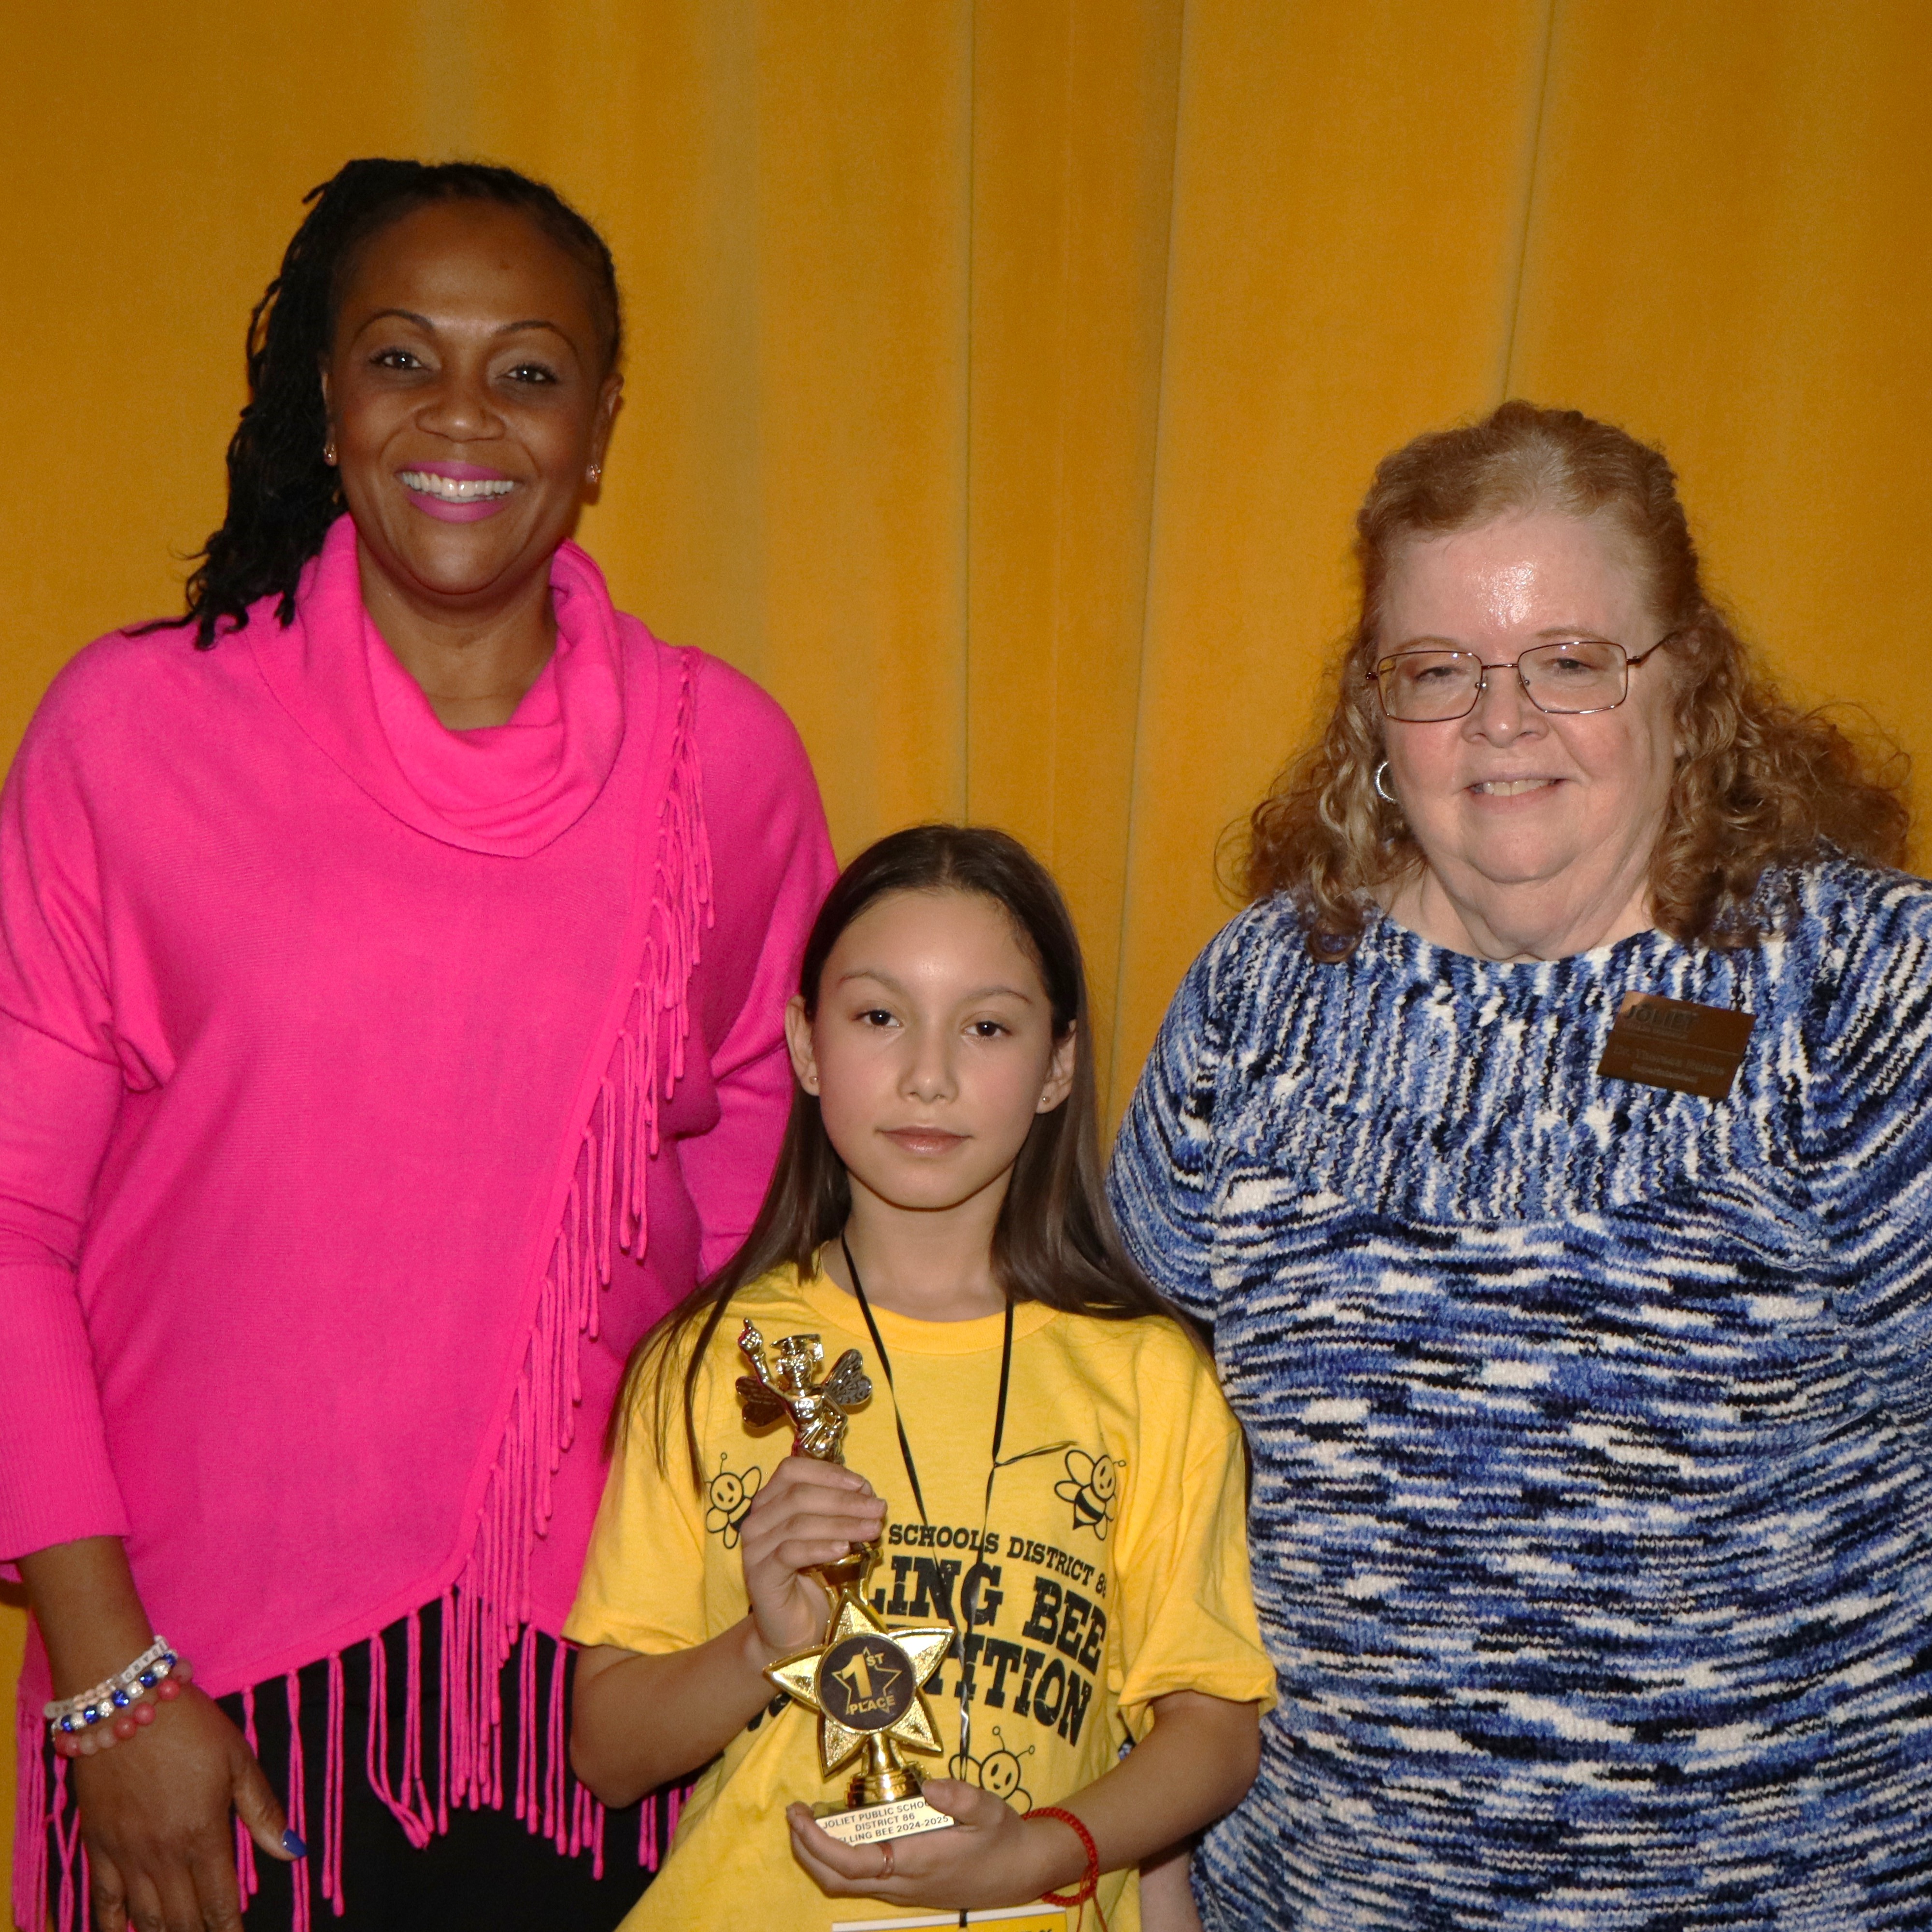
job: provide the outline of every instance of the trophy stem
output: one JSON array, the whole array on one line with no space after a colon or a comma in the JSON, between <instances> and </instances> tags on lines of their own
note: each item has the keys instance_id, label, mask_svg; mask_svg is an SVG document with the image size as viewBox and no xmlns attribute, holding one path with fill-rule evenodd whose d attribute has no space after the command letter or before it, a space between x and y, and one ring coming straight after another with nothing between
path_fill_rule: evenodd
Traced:
<instances>
[{"instance_id":1,"label":"trophy stem","mask_svg":"<svg viewBox=\"0 0 1932 1932\"><path fill-rule=\"evenodd\" d=\"M902 1760L892 1740L884 1734L874 1732L866 1739L866 1768L852 1779L847 1792L847 1804L855 1807L894 1802L918 1796L922 1788L922 1778L917 1768Z\"/></svg>"}]
</instances>

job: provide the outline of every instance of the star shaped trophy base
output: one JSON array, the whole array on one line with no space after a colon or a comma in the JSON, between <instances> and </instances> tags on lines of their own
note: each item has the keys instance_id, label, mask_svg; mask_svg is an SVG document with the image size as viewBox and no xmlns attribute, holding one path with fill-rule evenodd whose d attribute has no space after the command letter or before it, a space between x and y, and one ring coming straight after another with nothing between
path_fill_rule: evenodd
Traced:
<instances>
[{"instance_id":1,"label":"star shaped trophy base","mask_svg":"<svg viewBox=\"0 0 1932 1932\"><path fill-rule=\"evenodd\" d=\"M862 1751L866 1762L848 1786L845 1804L813 1806L820 1827L848 1844L871 1844L949 1826L956 1822L923 1799L920 1772L902 1757L898 1746L937 1754L943 1750L922 1688L938 1670L955 1636L950 1624L886 1628L857 1594L878 1552L868 1545L818 1570L835 1595L832 1616L824 1642L772 1664L765 1674L778 1688L820 1718L819 1746L823 1771L828 1778Z\"/></svg>"}]
</instances>

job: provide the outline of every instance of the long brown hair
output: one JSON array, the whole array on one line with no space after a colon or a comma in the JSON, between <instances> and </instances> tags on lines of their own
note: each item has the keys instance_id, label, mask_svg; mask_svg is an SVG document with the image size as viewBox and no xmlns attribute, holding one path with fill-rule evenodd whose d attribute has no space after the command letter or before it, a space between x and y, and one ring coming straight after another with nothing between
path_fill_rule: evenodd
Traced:
<instances>
[{"instance_id":1,"label":"long brown hair","mask_svg":"<svg viewBox=\"0 0 1932 1932\"><path fill-rule=\"evenodd\" d=\"M1755 945L1778 913L1757 896L1768 871L1814 860L1828 848L1885 865L1904 862L1909 830L1904 753L1891 746L1876 769L1850 736L1819 711L1802 712L1783 699L1706 590L1671 467L1661 452L1581 413L1510 400L1478 423L1419 436L1381 463L1355 521L1359 615L1334 668L1334 706L1320 738L1292 760L1250 819L1244 883L1250 898L1286 892L1303 914L1310 953L1328 962L1347 958L1359 940L1377 888L1419 868L1424 857L1399 808L1378 794L1373 777L1383 754L1383 717L1369 684L1389 578L1410 543L1537 510L1604 519L1626 547L1670 646L1681 753L1648 878L1654 922L1680 942L1730 949Z\"/></svg>"},{"instance_id":2,"label":"long brown hair","mask_svg":"<svg viewBox=\"0 0 1932 1932\"><path fill-rule=\"evenodd\" d=\"M1042 978L1056 1041L1074 1036L1075 1073L1066 1100L1036 1118L1017 1157L992 1240L992 1267L1008 1299L1112 1320L1154 1316L1180 1318L1126 1254L1105 1194L1099 1131L1100 1115L1083 962L1072 919L1050 874L1018 840L998 830L937 824L908 829L878 841L852 861L832 887L812 928L803 952L798 988L808 1016L815 1017L825 963L840 937L866 909L894 893L977 893L1003 909ZM632 1352L606 1445L620 1438L634 1409L648 1390L661 1462L668 1444L676 1388L694 1480L703 1481L694 1402L704 1360L734 1294L788 1262L809 1276L821 1247L842 1232L852 1208L848 1172L824 1130L819 1100L794 1083L791 1109L773 1178L754 1225L733 1259L664 1318ZM688 1356L679 1376L673 1367L688 1341Z\"/></svg>"}]
</instances>

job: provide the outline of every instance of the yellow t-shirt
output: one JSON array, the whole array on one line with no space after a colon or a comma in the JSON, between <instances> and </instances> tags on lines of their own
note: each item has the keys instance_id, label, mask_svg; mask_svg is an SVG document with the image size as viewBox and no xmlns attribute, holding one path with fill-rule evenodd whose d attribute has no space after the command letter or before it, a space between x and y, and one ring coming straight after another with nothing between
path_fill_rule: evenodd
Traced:
<instances>
[{"instance_id":1,"label":"yellow t-shirt","mask_svg":"<svg viewBox=\"0 0 1932 1932\"><path fill-rule=\"evenodd\" d=\"M1149 1702L1177 1690L1271 1704L1274 1673L1262 1648L1250 1590L1240 1433L1208 1368L1184 1335L1165 1320L1100 1321L1023 1304L1016 1311L1006 1417L989 1516L983 1507L1001 1358L1002 1316L932 1324L875 1309L928 1514L922 1523L897 1444L893 1400L855 1300L824 1276L804 1282L787 1266L735 1297L707 1354L694 1418L707 1482L695 1489L680 1430L659 1468L646 1405L610 1472L567 1636L657 1654L698 1645L732 1628L747 1613L737 1529L760 1486L790 1447L788 1421L748 1432L735 1397L740 1324L748 1316L770 1347L788 1334L819 1334L827 1369L848 1346L860 1349L875 1392L851 1417L844 1460L885 1498L888 1517L866 1596L887 1624L955 1622L962 1636L926 1692L949 1760L908 1755L929 1774L968 1777L1021 1810L1064 1799L1103 1774L1150 1725ZM827 1899L792 1858L784 1809L794 1801L841 1802L852 1766L824 1778L813 1714L777 1698L699 1778L663 1870L623 1924L627 1932L653 1928L784 1928L958 1922L862 1899ZM1116 1932L1138 1927L1138 1877L1125 1872L1103 1879L1100 1900ZM958 1756L962 1694L970 1708L970 1756ZM1042 1906L1017 1924L1057 1925L1055 1909Z\"/></svg>"}]
</instances>

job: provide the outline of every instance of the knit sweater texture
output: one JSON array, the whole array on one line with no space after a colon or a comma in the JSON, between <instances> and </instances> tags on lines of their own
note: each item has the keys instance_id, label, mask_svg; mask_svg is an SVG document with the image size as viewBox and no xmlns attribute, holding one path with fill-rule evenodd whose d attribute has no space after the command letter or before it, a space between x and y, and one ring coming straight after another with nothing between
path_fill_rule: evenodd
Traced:
<instances>
[{"instance_id":1,"label":"knit sweater texture","mask_svg":"<svg viewBox=\"0 0 1932 1932\"><path fill-rule=\"evenodd\" d=\"M1380 917L1346 962L1317 964L1285 900L1251 907L1210 944L1174 1000L1122 1131L1112 1186L1132 1249L1155 1280L1204 1321L1254 1456L1250 1531L1258 1608L1280 1679L1257 1784L1196 1859L1196 1890L1210 1926L1379 1932L1434 1928L1876 1928L1932 1925L1932 885L1835 860L1781 880L1795 910L1784 934L1742 952L1685 947L1654 931L1556 962L1498 964L1445 950ZM1752 1012L1757 1022L1730 1097L1717 1102L1597 1074L1620 999L1632 989Z\"/></svg>"},{"instance_id":2,"label":"knit sweater texture","mask_svg":"<svg viewBox=\"0 0 1932 1932\"><path fill-rule=\"evenodd\" d=\"M0 814L0 1558L89 1535L122 1535L149 1614L218 1695L331 1655L441 1597L446 1639L440 1680L412 1690L410 1726L440 1726L442 1786L382 1787L412 1836L427 1836L456 1802L503 1804L496 1672L524 1628L561 1628L602 1486L601 1430L631 1343L743 1236L763 1193L790 1100L782 1016L805 933L833 869L814 784L796 734L766 695L717 660L665 646L612 606L596 565L572 544L551 561L556 651L507 726L464 734L445 730L363 611L353 526L344 518L304 573L290 626L267 598L206 652L182 628L106 638L79 653L49 691L8 778ZM31 1656L21 1701L22 1923L34 1916L43 1661ZM334 1764L308 1768L332 1829L340 1790Z\"/></svg>"}]
</instances>

